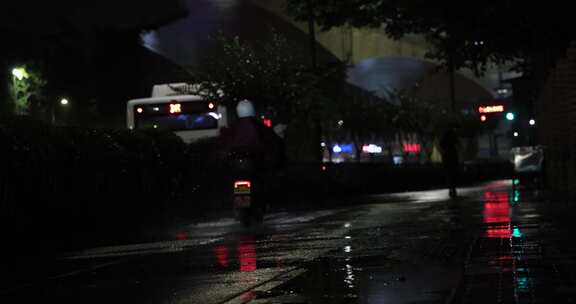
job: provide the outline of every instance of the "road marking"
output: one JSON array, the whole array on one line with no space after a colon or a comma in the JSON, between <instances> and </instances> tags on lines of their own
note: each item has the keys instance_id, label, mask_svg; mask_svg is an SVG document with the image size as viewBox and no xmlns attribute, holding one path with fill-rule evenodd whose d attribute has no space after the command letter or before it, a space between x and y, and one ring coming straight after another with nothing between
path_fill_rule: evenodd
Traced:
<instances>
[{"instance_id":1,"label":"road marking","mask_svg":"<svg viewBox=\"0 0 576 304\"><path fill-rule=\"evenodd\" d=\"M188 248L216 243L223 240L225 238L219 237L204 241L192 240L178 240L159 242L128 245L104 247L89 249L68 255L64 259L72 260L83 259L118 257L133 256L139 256L157 254L179 252L184 251Z\"/></svg>"},{"instance_id":2,"label":"road marking","mask_svg":"<svg viewBox=\"0 0 576 304\"><path fill-rule=\"evenodd\" d=\"M85 272L97 270L122 263L125 260L116 260L116 261L100 264L87 268L74 271L62 274L49 277L47 278L50 280L54 280L66 278L74 276Z\"/></svg>"}]
</instances>

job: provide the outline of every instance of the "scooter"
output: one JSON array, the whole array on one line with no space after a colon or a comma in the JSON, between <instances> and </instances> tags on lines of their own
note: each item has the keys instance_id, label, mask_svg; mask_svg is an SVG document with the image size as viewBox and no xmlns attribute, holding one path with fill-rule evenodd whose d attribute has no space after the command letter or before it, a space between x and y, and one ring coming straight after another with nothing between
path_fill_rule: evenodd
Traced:
<instances>
[{"instance_id":1,"label":"scooter","mask_svg":"<svg viewBox=\"0 0 576 304\"><path fill-rule=\"evenodd\" d=\"M233 182L232 201L235 218L245 227L249 227L255 224L261 224L263 221L265 210L265 205L259 200L261 199L259 186L260 186L255 177L254 168L249 158L242 156L235 155L233 159L232 173L234 177Z\"/></svg>"}]
</instances>

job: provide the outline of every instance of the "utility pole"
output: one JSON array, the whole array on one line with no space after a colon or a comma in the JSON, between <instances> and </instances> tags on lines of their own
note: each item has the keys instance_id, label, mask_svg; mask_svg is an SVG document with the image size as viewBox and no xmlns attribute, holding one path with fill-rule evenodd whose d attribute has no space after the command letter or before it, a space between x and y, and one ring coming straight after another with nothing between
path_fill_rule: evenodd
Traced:
<instances>
[{"instance_id":1,"label":"utility pole","mask_svg":"<svg viewBox=\"0 0 576 304\"><path fill-rule=\"evenodd\" d=\"M454 61L455 54L455 50L452 38L448 38L450 39L448 43L448 66L450 93L450 103L453 114L456 114L457 109L456 108L455 84L455 59Z\"/></svg>"},{"instance_id":2,"label":"utility pole","mask_svg":"<svg viewBox=\"0 0 576 304\"><path fill-rule=\"evenodd\" d=\"M316 69L318 64L317 59L317 45L315 23L313 8L311 4L312 0L308 1L308 26L309 38L311 55L311 59L312 69Z\"/></svg>"},{"instance_id":3,"label":"utility pole","mask_svg":"<svg viewBox=\"0 0 576 304\"><path fill-rule=\"evenodd\" d=\"M313 72L316 72L318 66L317 49L316 28L315 23L314 12L312 4L312 0L308 0L308 26L309 38L311 57L311 64ZM315 130L315 139L313 144L317 146L312 150L315 151L314 159L321 163L323 160L323 151L320 144L322 141L322 127L319 115L319 113L315 113L313 118Z\"/></svg>"}]
</instances>

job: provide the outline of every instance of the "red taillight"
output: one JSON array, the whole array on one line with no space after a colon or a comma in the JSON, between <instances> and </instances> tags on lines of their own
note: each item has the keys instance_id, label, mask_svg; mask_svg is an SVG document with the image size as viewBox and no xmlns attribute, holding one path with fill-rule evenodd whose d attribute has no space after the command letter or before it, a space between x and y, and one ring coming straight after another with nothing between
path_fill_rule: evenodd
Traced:
<instances>
[{"instance_id":1,"label":"red taillight","mask_svg":"<svg viewBox=\"0 0 576 304\"><path fill-rule=\"evenodd\" d=\"M251 188L251 182L249 181L236 181L234 184L234 188L236 189L241 188Z\"/></svg>"},{"instance_id":2,"label":"red taillight","mask_svg":"<svg viewBox=\"0 0 576 304\"><path fill-rule=\"evenodd\" d=\"M251 193L252 191L251 187L251 183L250 181L242 180L240 181L236 181L234 184L234 194L237 195L246 195Z\"/></svg>"}]
</instances>

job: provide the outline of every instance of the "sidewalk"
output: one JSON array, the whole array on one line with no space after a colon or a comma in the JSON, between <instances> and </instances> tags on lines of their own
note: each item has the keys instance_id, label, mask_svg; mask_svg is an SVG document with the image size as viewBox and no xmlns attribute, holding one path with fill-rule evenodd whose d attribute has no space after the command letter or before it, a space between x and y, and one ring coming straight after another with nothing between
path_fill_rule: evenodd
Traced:
<instances>
[{"instance_id":1,"label":"sidewalk","mask_svg":"<svg viewBox=\"0 0 576 304\"><path fill-rule=\"evenodd\" d=\"M484 191L479 201L473 200L460 201L465 233L470 240L464 260L463 277L450 303L574 303L576 299L576 249L571 231L576 204L558 199L547 199L543 192L521 186L516 189L507 188Z\"/></svg>"}]
</instances>

